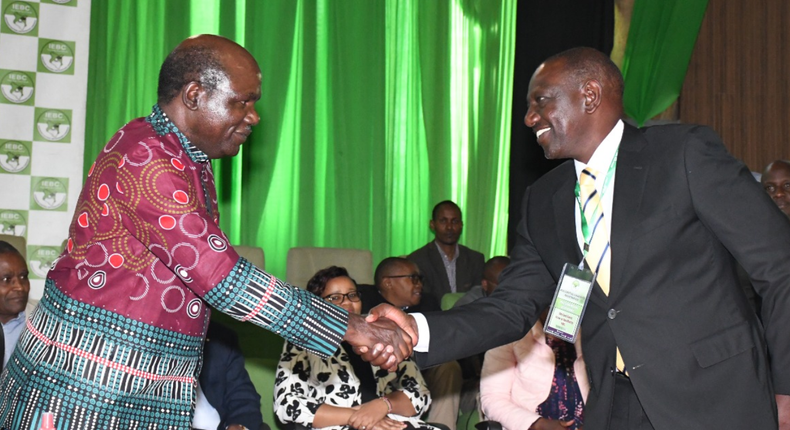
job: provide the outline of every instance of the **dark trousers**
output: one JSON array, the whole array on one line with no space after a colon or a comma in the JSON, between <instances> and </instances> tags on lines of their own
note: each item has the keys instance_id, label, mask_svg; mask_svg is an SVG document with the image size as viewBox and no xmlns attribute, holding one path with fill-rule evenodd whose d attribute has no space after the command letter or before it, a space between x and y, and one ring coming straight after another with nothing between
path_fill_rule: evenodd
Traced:
<instances>
[{"instance_id":1,"label":"dark trousers","mask_svg":"<svg viewBox=\"0 0 790 430\"><path fill-rule=\"evenodd\" d=\"M629 378L618 372L615 375L615 383L614 398L609 430L654 430L654 429L643 409Z\"/></svg>"}]
</instances>

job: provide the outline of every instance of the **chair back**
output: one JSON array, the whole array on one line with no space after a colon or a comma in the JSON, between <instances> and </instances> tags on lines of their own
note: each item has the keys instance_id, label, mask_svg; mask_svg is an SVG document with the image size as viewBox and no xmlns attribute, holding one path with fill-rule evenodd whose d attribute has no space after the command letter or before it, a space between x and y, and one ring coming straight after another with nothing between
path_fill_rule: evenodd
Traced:
<instances>
[{"instance_id":1,"label":"chair back","mask_svg":"<svg viewBox=\"0 0 790 430\"><path fill-rule=\"evenodd\" d=\"M235 245L234 248L237 253L244 258L261 270L265 270L265 257L264 250L260 247L255 246L239 245Z\"/></svg>"},{"instance_id":2,"label":"chair back","mask_svg":"<svg viewBox=\"0 0 790 430\"><path fill-rule=\"evenodd\" d=\"M304 289L311 277L319 270L334 265L346 268L353 279L359 284L373 284L373 269L372 254L370 250L344 248L300 247L290 248L287 258L286 282Z\"/></svg>"}]
</instances>

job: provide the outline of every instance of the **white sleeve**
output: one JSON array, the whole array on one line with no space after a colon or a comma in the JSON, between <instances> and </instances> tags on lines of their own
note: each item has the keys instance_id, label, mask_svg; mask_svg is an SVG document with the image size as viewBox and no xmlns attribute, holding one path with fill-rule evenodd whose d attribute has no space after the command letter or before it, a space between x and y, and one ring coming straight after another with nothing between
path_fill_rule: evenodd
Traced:
<instances>
[{"instance_id":1,"label":"white sleeve","mask_svg":"<svg viewBox=\"0 0 790 430\"><path fill-rule=\"evenodd\" d=\"M413 313L409 315L414 316L418 329L418 342L414 349L415 351L420 352L428 352L429 348L430 340L430 331L429 326L426 319L423 314L419 313Z\"/></svg>"}]
</instances>

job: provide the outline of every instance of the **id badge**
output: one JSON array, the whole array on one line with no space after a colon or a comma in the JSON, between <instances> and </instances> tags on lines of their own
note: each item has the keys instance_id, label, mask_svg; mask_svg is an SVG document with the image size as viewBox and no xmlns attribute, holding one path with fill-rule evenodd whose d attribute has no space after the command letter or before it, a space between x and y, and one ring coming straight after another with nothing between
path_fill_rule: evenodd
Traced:
<instances>
[{"instance_id":1,"label":"id badge","mask_svg":"<svg viewBox=\"0 0 790 430\"><path fill-rule=\"evenodd\" d=\"M595 278L595 274L586 268L579 268L577 264L566 263L560 277L544 328L544 332L571 343L575 343L578 333L590 296Z\"/></svg>"}]
</instances>

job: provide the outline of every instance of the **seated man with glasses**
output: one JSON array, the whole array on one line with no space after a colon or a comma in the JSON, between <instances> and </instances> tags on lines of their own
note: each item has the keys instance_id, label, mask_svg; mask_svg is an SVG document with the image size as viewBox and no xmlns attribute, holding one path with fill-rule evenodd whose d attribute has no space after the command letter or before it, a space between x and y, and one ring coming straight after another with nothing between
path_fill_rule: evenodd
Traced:
<instances>
[{"instance_id":1,"label":"seated man with glasses","mask_svg":"<svg viewBox=\"0 0 790 430\"><path fill-rule=\"evenodd\" d=\"M362 295L362 310L365 314L373 307L382 303L387 303L403 310L407 313L437 311L441 310L439 302L433 295L427 294L423 295L423 280L420 270L416 264L408 259L397 257L384 258L377 267L374 276L375 286L360 285L359 290ZM428 421L443 424L451 430L455 430L460 406L460 399L463 380L460 364L455 360L422 371L433 399L433 404L429 412Z\"/></svg>"},{"instance_id":2,"label":"seated man with glasses","mask_svg":"<svg viewBox=\"0 0 790 430\"><path fill-rule=\"evenodd\" d=\"M391 373L362 360L345 341L341 343L341 348L328 358L322 358L286 341L277 370L274 391L274 412L281 421L293 429L328 428L334 430L389 430L402 429L441 430L419 420L419 416L431 404L431 396L416 364L408 358L399 364L397 371ZM343 308L350 313L360 314L362 305L356 284L343 267L331 266L316 273L308 282L306 289L327 301Z\"/></svg>"}]
</instances>

